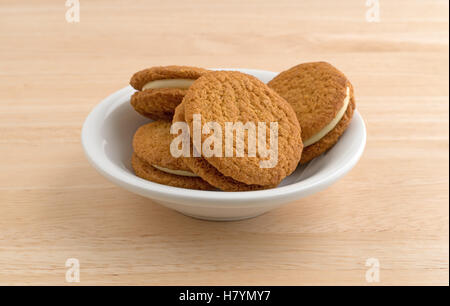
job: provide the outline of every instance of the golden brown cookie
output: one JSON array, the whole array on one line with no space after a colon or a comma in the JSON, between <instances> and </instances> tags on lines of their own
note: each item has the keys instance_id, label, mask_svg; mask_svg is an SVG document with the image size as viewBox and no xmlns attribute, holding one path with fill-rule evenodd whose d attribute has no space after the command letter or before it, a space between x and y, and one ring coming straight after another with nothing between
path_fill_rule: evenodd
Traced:
<instances>
[{"instance_id":1,"label":"golden brown cookie","mask_svg":"<svg viewBox=\"0 0 450 306\"><path fill-rule=\"evenodd\" d=\"M215 189L208 184L195 174L184 164L180 158L173 157L170 151L170 144L172 140L172 136L170 133L171 122L161 120L152 122L141 126L136 132L133 139L134 158L133 167L137 175L146 179L154 181L163 184L180 187L195 189ZM139 166L138 170L135 165Z\"/></svg>"},{"instance_id":2,"label":"golden brown cookie","mask_svg":"<svg viewBox=\"0 0 450 306\"><path fill-rule=\"evenodd\" d=\"M201 68L185 66L161 66L147 69L138 72L133 75L130 81L131 86L138 90L131 98L131 104L137 112L149 118L156 120L160 119L171 120L176 106L180 104L188 88L193 81L208 71L208 70Z\"/></svg>"},{"instance_id":3,"label":"golden brown cookie","mask_svg":"<svg viewBox=\"0 0 450 306\"><path fill-rule=\"evenodd\" d=\"M139 91L135 92L131 98L131 104L137 112L146 117L156 120L162 119L165 120L172 120L174 109L180 104L187 90L188 89L166 88L161 89Z\"/></svg>"},{"instance_id":4,"label":"golden brown cookie","mask_svg":"<svg viewBox=\"0 0 450 306\"><path fill-rule=\"evenodd\" d=\"M210 184L224 191L244 191L259 190L271 188L276 187L275 185L271 186L249 185L239 182L233 179L222 174L202 157L193 157L191 154L191 157L180 157L189 169L193 172L201 177ZM184 107L183 103L176 108L175 113L173 119L173 123L178 122L185 122L184 115ZM190 151L192 154L192 146Z\"/></svg>"},{"instance_id":5,"label":"golden brown cookie","mask_svg":"<svg viewBox=\"0 0 450 306\"><path fill-rule=\"evenodd\" d=\"M145 85L149 82L158 80L171 79L196 79L208 71L208 70L202 68L187 66L180 66L173 65L169 66L159 66L146 69L140 71L135 73L132 77L130 81L130 85L137 90L142 90Z\"/></svg>"},{"instance_id":6,"label":"golden brown cookie","mask_svg":"<svg viewBox=\"0 0 450 306\"><path fill-rule=\"evenodd\" d=\"M132 161L132 166L137 176L142 178L148 180L161 184L177 187L184 188L202 190L213 190L216 189L205 181L198 177L185 177L164 172L157 169L152 166L148 163L144 161L140 158L133 152Z\"/></svg>"},{"instance_id":7,"label":"golden brown cookie","mask_svg":"<svg viewBox=\"0 0 450 306\"><path fill-rule=\"evenodd\" d=\"M209 157L202 154L207 162L217 169L220 173L237 181L250 185L272 186L278 184L295 170L299 162L302 150L301 129L296 116L291 106L273 90L255 77L235 71L215 71L203 75L192 84L183 100L185 111L185 119L193 133L193 121L194 115L200 115L202 125L209 122L216 122L221 126L222 131L226 131L225 126L227 122L233 124L239 122L243 124L250 122L256 126L260 123L266 123L266 145L269 146L269 131L270 123L278 124L278 156L275 164L269 168L262 168L260 162L269 160L269 158L263 158L258 154L254 157L248 156L249 148L247 140L244 144L245 156L236 158L236 141L233 142L233 157L226 157L225 145L222 145L222 157L213 156ZM201 133L202 144L209 136ZM195 149L200 152L202 147L194 142ZM223 132L223 144L224 144L225 132Z\"/></svg>"},{"instance_id":8,"label":"golden brown cookie","mask_svg":"<svg viewBox=\"0 0 450 306\"><path fill-rule=\"evenodd\" d=\"M171 122L161 120L149 123L142 126L137 130L133 138L133 148L135 153L142 159L150 164L174 170L181 170L190 171L179 158L174 158L170 152L170 145L172 138L170 131Z\"/></svg>"},{"instance_id":9,"label":"golden brown cookie","mask_svg":"<svg viewBox=\"0 0 450 306\"><path fill-rule=\"evenodd\" d=\"M353 92L353 86L344 74L330 64L325 62L314 62L301 64L282 72L267 84L291 104L296 114L302 129L302 137L304 147L300 163L305 163L309 161L323 153L334 145L350 123L355 106L355 102Z\"/></svg>"}]
</instances>

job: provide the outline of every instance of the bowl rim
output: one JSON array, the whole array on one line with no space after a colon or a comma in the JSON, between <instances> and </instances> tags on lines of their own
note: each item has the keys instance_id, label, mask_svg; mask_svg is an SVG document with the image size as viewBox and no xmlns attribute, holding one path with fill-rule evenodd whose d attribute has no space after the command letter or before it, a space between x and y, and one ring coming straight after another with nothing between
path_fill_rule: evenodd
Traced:
<instances>
[{"instance_id":1,"label":"bowl rim","mask_svg":"<svg viewBox=\"0 0 450 306\"><path fill-rule=\"evenodd\" d=\"M109 160L98 148L100 144L92 143L94 137L92 132L98 130L93 128L113 110L125 103L128 98L135 90L128 85L105 98L93 108L84 121L81 133L81 141L86 156L90 164L99 172L111 181L127 189L147 197L151 191L153 198L175 202L191 200L212 203L223 203L241 205L246 202L251 203L258 200L266 202L279 197L294 197L300 194L304 196L314 193L323 188L330 185L353 168L362 156L366 143L366 129L363 118L356 108L352 120L362 128L362 138L354 155L348 156L343 165L326 177L312 177L288 185L265 190L229 192L221 191L209 191L188 189L164 185L145 180L129 173ZM220 70L238 70L249 74L258 73L264 73L277 74L274 72L263 70L235 68L220 68Z\"/></svg>"}]
</instances>

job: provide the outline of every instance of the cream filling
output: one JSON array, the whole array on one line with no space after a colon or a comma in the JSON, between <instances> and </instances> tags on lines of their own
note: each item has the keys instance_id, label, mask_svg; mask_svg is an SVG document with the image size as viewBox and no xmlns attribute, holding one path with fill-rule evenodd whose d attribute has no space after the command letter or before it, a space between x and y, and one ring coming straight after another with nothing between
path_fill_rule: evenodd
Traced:
<instances>
[{"instance_id":1,"label":"cream filling","mask_svg":"<svg viewBox=\"0 0 450 306\"><path fill-rule=\"evenodd\" d=\"M151 165L155 168L161 171L171 174L183 176L192 177L198 177L197 175L191 172L183 170L175 170L162 167L155 165Z\"/></svg>"},{"instance_id":2,"label":"cream filling","mask_svg":"<svg viewBox=\"0 0 450 306\"><path fill-rule=\"evenodd\" d=\"M305 141L303 142L304 146L305 147L309 146L317 142L330 132L332 130L333 130L342 118L347 110L350 99L350 89L351 88L347 87L346 92L346 96L344 100L344 103L342 107L337 114L333 120L328 124L320 131Z\"/></svg>"},{"instance_id":3,"label":"cream filling","mask_svg":"<svg viewBox=\"0 0 450 306\"><path fill-rule=\"evenodd\" d=\"M196 79L163 79L161 80L156 80L149 82L142 87L142 90L150 89L167 88L177 88L186 89L190 87L191 85L195 80Z\"/></svg>"}]
</instances>

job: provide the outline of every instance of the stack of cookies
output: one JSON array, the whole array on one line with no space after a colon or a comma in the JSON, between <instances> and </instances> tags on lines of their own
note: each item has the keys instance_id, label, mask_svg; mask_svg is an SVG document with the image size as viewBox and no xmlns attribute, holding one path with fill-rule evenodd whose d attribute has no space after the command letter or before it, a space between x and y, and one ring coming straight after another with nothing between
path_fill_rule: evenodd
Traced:
<instances>
[{"instance_id":1,"label":"stack of cookies","mask_svg":"<svg viewBox=\"0 0 450 306\"><path fill-rule=\"evenodd\" d=\"M355 107L352 85L341 72L327 62L301 64L281 73L266 85L255 77L235 71L211 71L197 67L177 66L155 67L139 71L132 76L130 83L136 90L130 101L135 110L153 121L140 127L136 132L133 141L132 166L137 176L161 184L184 188L204 190L245 191L274 188L300 164L308 162L326 151L336 143L349 124Z\"/></svg>"}]
</instances>

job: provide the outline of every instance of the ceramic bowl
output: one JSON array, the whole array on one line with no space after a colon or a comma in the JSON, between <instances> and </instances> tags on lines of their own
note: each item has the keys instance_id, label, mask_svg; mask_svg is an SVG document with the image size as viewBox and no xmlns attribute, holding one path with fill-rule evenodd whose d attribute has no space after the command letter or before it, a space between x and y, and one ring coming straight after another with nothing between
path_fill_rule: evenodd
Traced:
<instances>
[{"instance_id":1,"label":"ceramic bowl","mask_svg":"<svg viewBox=\"0 0 450 306\"><path fill-rule=\"evenodd\" d=\"M186 215L201 219L214 220L239 220L257 216L286 203L298 200L325 189L341 178L354 167L362 155L366 141L366 131L363 119L356 109L350 125L334 147L326 153L303 166L299 166L293 174L283 180L277 188L259 191L236 192L206 191L193 190L173 187L159 184L139 178L135 175L131 166L132 146L132 138L138 127L151 121L135 112L129 103L130 97L135 91L132 87L128 86L112 94L97 105L88 116L84 123L82 131L82 144L86 155L92 166L108 179L119 186ZM252 75L267 83L278 73L267 71L243 69L233 69Z\"/></svg>"}]
</instances>

